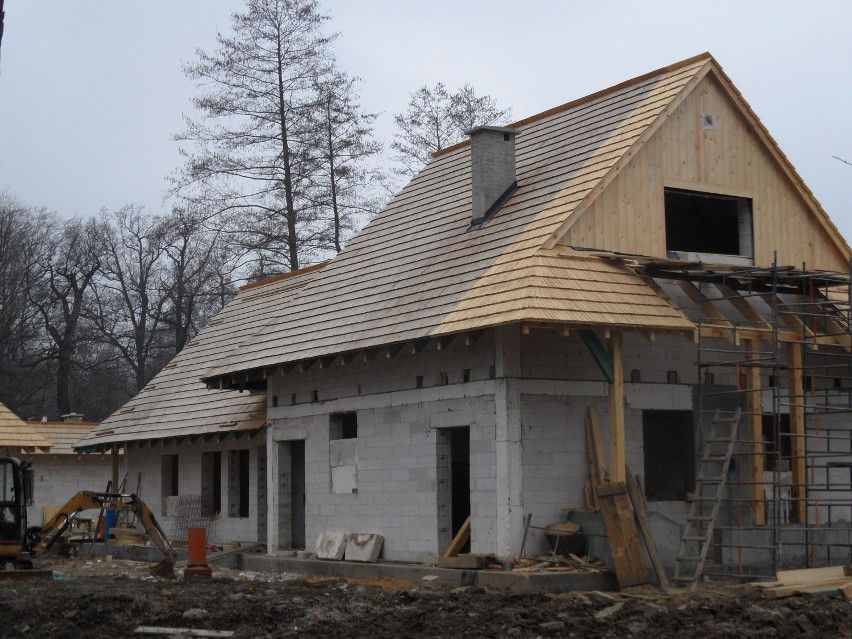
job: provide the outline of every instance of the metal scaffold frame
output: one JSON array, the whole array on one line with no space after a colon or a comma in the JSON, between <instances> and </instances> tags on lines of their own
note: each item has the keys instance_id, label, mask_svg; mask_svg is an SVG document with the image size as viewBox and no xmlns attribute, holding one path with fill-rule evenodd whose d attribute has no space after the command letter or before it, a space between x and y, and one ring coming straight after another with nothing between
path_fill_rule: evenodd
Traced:
<instances>
[{"instance_id":1,"label":"metal scaffold frame","mask_svg":"<svg viewBox=\"0 0 852 639\"><path fill-rule=\"evenodd\" d=\"M698 382L697 399L696 459L707 442L712 418L719 412L742 411L733 455L703 574L712 577L755 579L761 577L773 578L779 570L852 562L852 312L852 279L851 274L790 267L712 267L697 263L667 263L644 264L644 274L675 282L692 301L698 336L697 351Z\"/></svg>"}]
</instances>

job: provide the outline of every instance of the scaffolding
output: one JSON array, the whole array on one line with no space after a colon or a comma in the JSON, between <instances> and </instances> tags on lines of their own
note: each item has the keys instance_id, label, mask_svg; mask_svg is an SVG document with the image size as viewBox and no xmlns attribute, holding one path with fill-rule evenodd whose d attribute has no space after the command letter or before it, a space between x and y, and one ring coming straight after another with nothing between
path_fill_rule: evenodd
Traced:
<instances>
[{"instance_id":1,"label":"scaffolding","mask_svg":"<svg viewBox=\"0 0 852 639\"><path fill-rule=\"evenodd\" d=\"M697 361L698 365L696 451L707 438L711 418L717 411L742 412L726 489L703 574L712 577L753 579L773 576L779 570L850 563L852 544L852 346L851 275L774 265L770 268L737 267L715 268L693 263L674 264L670 262L644 266L645 272L658 280L672 280L691 301L698 330Z\"/></svg>"}]
</instances>

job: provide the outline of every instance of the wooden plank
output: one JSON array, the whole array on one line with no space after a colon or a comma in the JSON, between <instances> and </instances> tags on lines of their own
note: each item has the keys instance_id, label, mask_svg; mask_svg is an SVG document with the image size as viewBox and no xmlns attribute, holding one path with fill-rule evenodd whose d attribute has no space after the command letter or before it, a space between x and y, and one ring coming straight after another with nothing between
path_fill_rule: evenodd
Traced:
<instances>
[{"instance_id":1,"label":"wooden plank","mask_svg":"<svg viewBox=\"0 0 852 639\"><path fill-rule=\"evenodd\" d=\"M464 546L470 538L471 526L471 516L468 516L462 525L443 555L444 558L456 556Z\"/></svg>"},{"instance_id":2,"label":"wooden plank","mask_svg":"<svg viewBox=\"0 0 852 639\"><path fill-rule=\"evenodd\" d=\"M764 475L764 455L762 409L761 368L756 366L746 366L746 380L747 424L749 456L747 466L747 481L750 485L751 499L750 506L752 522L756 525L761 526L766 525ZM760 342L756 340L743 340L743 347L746 353L751 354L751 358L756 360L760 358L759 348Z\"/></svg>"},{"instance_id":3,"label":"wooden plank","mask_svg":"<svg viewBox=\"0 0 852 639\"><path fill-rule=\"evenodd\" d=\"M155 636L196 638L226 638L234 636L234 631L226 631L199 629L168 627L139 626L134 630L134 634L142 635Z\"/></svg>"},{"instance_id":4,"label":"wooden plank","mask_svg":"<svg viewBox=\"0 0 852 639\"><path fill-rule=\"evenodd\" d=\"M793 509L796 523L807 523L807 472L805 438L805 402L802 363L802 353L800 343L790 343L787 348L788 364L789 411L790 425L791 447L792 495L794 500Z\"/></svg>"},{"instance_id":5,"label":"wooden plank","mask_svg":"<svg viewBox=\"0 0 852 639\"><path fill-rule=\"evenodd\" d=\"M622 335L620 331L613 331L610 342L613 373L613 381L608 387L610 415L609 423L610 445L610 465L611 481L621 483L625 481L624 473L625 465L624 383L624 372L622 352Z\"/></svg>"},{"instance_id":6,"label":"wooden plank","mask_svg":"<svg viewBox=\"0 0 852 639\"><path fill-rule=\"evenodd\" d=\"M438 559L438 568L478 570L484 569L488 563L489 559L489 555L475 554L461 554L449 557L442 557Z\"/></svg>"},{"instance_id":7,"label":"wooden plank","mask_svg":"<svg viewBox=\"0 0 852 639\"><path fill-rule=\"evenodd\" d=\"M632 511L627 494L626 485L605 484L598 487L598 496L601 514L611 549L616 576L620 587L625 587L648 583L650 579L644 560Z\"/></svg>"},{"instance_id":8,"label":"wooden plank","mask_svg":"<svg viewBox=\"0 0 852 639\"><path fill-rule=\"evenodd\" d=\"M590 405L587 412L586 422L587 434L587 450L590 462L590 474L592 478L593 489L607 480L607 468L605 460L600 432L599 420L596 408Z\"/></svg>"},{"instance_id":9,"label":"wooden plank","mask_svg":"<svg viewBox=\"0 0 852 639\"><path fill-rule=\"evenodd\" d=\"M799 583L829 579L839 579L852 576L852 565L838 565L836 566L780 571L776 574L776 579L786 584L793 583Z\"/></svg>"},{"instance_id":10,"label":"wooden plank","mask_svg":"<svg viewBox=\"0 0 852 639\"><path fill-rule=\"evenodd\" d=\"M799 595L808 596L843 596L839 588L848 588L852 591L852 581L847 577L832 579L818 579L797 583L790 583L770 588L764 590L764 595L773 598L782 598Z\"/></svg>"},{"instance_id":11,"label":"wooden plank","mask_svg":"<svg viewBox=\"0 0 852 639\"><path fill-rule=\"evenodd\" d=\"M667 591L670 586L666 570L661 561L648 518L644 496L635 477L630 471L629 467L626 467L625 472L627 479L627 489L647 550L653 567L657 575L661 590Z\"/></svg>"}]
</instances>

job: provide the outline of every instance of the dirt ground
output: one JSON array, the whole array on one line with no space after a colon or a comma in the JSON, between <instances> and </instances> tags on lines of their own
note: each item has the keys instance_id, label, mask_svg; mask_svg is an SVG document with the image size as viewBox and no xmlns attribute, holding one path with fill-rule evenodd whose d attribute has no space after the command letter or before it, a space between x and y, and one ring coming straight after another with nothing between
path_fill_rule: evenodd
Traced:
<instances>
[{"instance_id":1,"label":"dirt ground","mask_svg":"<svg viewBox=\"0 0 852 639\"><path fill-rule=\"evenodd\" d=\"M705 585L695 595L682 591L666 596L651 588L636 588L616 593L529 594L492 592L476 587L434 591L399 582L364 582L216 569L213 580L161 580L148 576L149 565L126 561L99 559L50 560L45 566L54 569L54 581L0 581L0 637L49 637L53 639L91 637L132 637L139 626L229 630L238 638L281 637L367 637L371 639L406 637L466 638L471 637L586 637L852 637L852 604L843 600L792 598L774 600L737 586Z\"/></svg>"}]
</instances>

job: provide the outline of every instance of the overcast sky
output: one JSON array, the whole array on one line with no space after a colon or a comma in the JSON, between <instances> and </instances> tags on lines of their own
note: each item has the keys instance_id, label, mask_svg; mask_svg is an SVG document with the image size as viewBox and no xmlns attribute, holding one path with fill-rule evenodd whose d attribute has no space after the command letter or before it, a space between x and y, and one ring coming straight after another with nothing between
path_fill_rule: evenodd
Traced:
<instances>
[{"instance_id":1,"label":"overcast sky","mask_svg":"<svg viewBox=\"0 0 852 639\"><path fill-rule=\"evenodd\" d=\"M363 79L362 96L365 108L382 114L377 127L380 139L392 139L392 114L404 109L411 90L443 80L452 90L469 81L479 92L491 95L519 119L707 50L725 69L848 240L852 239L852 167L832 158L836 155L852 162L852 4L849 0L669 2L654 1L458 0L322 0L321 5L331 14L330 29L341 33L335 47L341 66ZM88 215L134 202L162 212L165 178L180 165L173 135L182 129L182 113L190 113L194 86L182 75L182 63L193 60L196 47L213 51L216 31L229 31L231 13L242 8L240 0L5 0L6 22L0 53L0 190L8 190L27 204L45 206L66 215Z\"/></svg>"}]
</instances>

